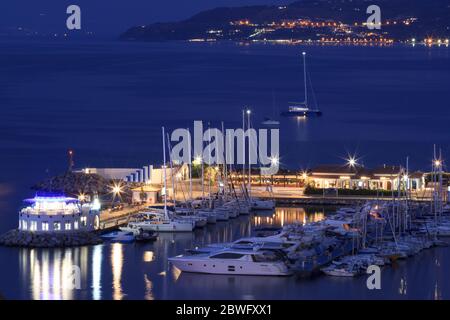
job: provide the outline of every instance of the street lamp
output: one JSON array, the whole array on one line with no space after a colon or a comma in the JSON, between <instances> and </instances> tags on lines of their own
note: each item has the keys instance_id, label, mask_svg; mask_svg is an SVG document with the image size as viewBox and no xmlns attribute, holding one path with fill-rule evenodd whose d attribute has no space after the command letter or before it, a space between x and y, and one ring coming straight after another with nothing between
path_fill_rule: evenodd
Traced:
<instances>
[{"instance_id":1,"label":"street lamp","mask_svg":"<svg viewBox=\"0 0 450 320\"><path fill-rule=\"evenodd\" d=\"M355 167L357 164L357 160L353 157L349 157L347 160L347 164L351 167Z\"/></svg>"},{"instance_id":2,"label":"street lamp","mask_svg":"<svg viewBox=\"0 0 450 320\"><path fill-rule=\"evenodd\" d=\"M277 166L279 163L279 157L277 156L272 157L270 158L272 166Z\"/></svg>"}]
</instances>

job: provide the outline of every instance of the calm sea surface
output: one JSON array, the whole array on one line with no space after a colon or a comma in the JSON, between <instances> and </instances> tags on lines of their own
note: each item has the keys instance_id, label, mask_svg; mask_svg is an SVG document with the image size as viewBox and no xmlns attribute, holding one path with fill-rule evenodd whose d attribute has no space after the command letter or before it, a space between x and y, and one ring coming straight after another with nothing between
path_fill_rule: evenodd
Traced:
<instances>
[{"instance_id":1,"label":"calm sea surface","mask_svg":"<svg viewBox=\"0 0 450 320\"><path fill-rule=\"evenodd\" d=\"M301 51L308 51L308 67L314 90L309 92L324 113L322 118L302 120L281 119L281 163L288 167L306 169L317 164L342 163L347 154L356 154L366 166L404 163L408 155L412 169L428 170L434 142L442 147L444 157L450 155L450 138L448 126L450 122L450 69L449 48L399 47L385 48L351 47L242 46L231 44L190 44L180 43L160 44L105 42L100 43L0 42L0 233L17 226L17 209L22 199L31 195L29 187L37 181L66 169L66 149L74 148L76 167L138 167L161 162L160 126L164 125L170 129L190 127L196 119L219 126L222 120L228 128L240 127L240 112L244 105L251 106L254 115L253 124L257 128L265 116L276 117L292 101L303 100ZM204 243L233 240L251 233L253 224L286 223L294 219L313 219L325 211L298 208L283 215L279 208L273 221L266 217L240 218L230 224L219 225L187 235L162 235L156 243L141 245L107 245L65 250L36 250L0 248L0 293L8 298L156 299L185 298L295 299L332 298L450 298L450 282L443 272L450 267L450 249L430 250L383 272L383 290L374 292L366 289L365 279L336 279L321 277L312 279L280 278L238 277L179 274L168 266L166 258L183 252L185 248ZM64 291L58 281L72 264L82 266L82 290Z\"/></svg>"}]
</instances>

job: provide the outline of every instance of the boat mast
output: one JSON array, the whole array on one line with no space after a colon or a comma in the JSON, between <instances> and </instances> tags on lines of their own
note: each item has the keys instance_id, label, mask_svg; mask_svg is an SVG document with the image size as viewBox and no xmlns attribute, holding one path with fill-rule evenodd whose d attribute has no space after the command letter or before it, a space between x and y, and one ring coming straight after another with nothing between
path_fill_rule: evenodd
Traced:
<instances>
[{"instance_id":1,"label":"boat mast","mask_svg":"<svg viewBox=\"0 0 450 320\"><path fill-rule=\"evenodd\" d=\"M164 170L163 170L164 190L165 193L164 198L164 216L165 220L168 220L167 205L167 191L166 172L166 159L165 140L165 129L166 128L162 127L162 131L163 149L163 166Z\"/></svg>"},{"instance_id":2,"label":"boat mast","mask_svg":"<svg viewBox=\"0 0 450 320\"><path fill-rule=\"evenodd\" d=\"M191 203L192 206L192 203L193 198L192 195L192 157L191 142L191 138L190 129L188 128L189 137L188 141L189 145L189 195Z\"/></svg>"},{"instance_id":3,"label":"boat mast","mask_svg":"<svg viewBox=\"0 0 450 320\"><path fill-rule=\"evenodd\" d=\"M304 103L306 107L308 103L307 98L308 98L307 93L307 83L306 66L306 52L302 52L303 59L304 73L304 88L305 98L305 102Z\"/></svg>"},{"instance_id":4,"label":"boat mast","mask_svg":"<svg viewBox=\"0 0 450 320\"><path fill-rule=\"evenodd\" d=\"M209 203L210 209L212 205L211 190L211 168L212 170L211 163L211 150L209 150L208 157L208 187L209 199ZM210 144L211 142L211 134L210 123L208 123L208 130L209 134L208 137Z\"/></svg>"},{"instance_id":5,"label":"boat mast","mask_svg":"<svg viewBox=\"0 0 450 320\"><path fill-rule=\"evenodd\" d=\"M251 142L252 138L250 128L250 117L251 111L249 108L247 111L248 121L247 126L249 134L248 133L249 139L249 144L248 161L249 159L248 168L248 186L249 198L251 201Z\"/></svg>"},{"instance_id":6,"label":"boat mast","mask_svg":"<svg viewBox=\"0 0 450 320\"><path fill-rule=\"evenodd\" d=\"M242 182L244 186L245 184L245 158L246 160L245 151L245 109L243 109L242 112L242 128L243 132L242 139L242 155L243 159L242 168Z\"/></svg>"},{"instance_id":7,"label":"boat mast","mask_svg":"<svg viewBox=\"0 0 450 320\"><path fill-rule=\"evenodd\" d=\"M228 185L227 169L227 165L226 152L228 148L227 144L226 143L226 137L224 129L224 123L222 120L221 124L222 128L222 133L224 137L225 141L224 146L224 151L223 149L224 154L224 158L223 171L224 178L223 185L223 193L225 197L226 190Z\"/></svg>"}]
</instances>

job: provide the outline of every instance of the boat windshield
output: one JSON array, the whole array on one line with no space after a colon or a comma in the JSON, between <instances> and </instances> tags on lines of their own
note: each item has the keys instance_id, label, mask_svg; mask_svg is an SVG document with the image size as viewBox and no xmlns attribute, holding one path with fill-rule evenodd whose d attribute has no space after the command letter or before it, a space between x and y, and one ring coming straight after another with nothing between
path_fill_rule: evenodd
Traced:
<instances>
[{"instance_id":1,"label":"boat windshield","mask_svg":"<svg viewBox=\"0 0 450 320\"><path fill-rule=\"evenodd\" d=\"M226 253L221 253L211 256L210 259L228 259L237 260L243 257L245 255L243 254L228 252L224 252Z\"/></svg>"}]
</instances>

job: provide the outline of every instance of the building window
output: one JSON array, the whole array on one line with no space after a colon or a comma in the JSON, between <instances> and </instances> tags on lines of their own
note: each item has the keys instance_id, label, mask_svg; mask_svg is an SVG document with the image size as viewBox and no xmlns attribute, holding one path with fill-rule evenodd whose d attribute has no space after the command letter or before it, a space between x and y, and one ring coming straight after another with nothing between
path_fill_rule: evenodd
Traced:
<instances>
[{"instance_id":1,"label":"building window","mask_svg":"<svg viewBox=\"0 0 450 320\"><path fill-rule=\"evenodd\" d=\"M81 217L80 219L81 225L82 227L86 227L87 225L87 217Z\"/></svg>"},{"instance_id":2,"label":"building window","mask_svg":"<svg viewBox=\"0 0 450 320\"><path fill-rule=\"evenodd\" d=\"M71 224L69 223L65 223L65 230L71 230Z\"/></svg>"},{"instance_id":3,"label":"building window","mask_svg":"<svg viewBox=\"0 0 450 320\"><path fill-rule=\"evenodd\" d=\"M48 231L49 229L49 223L47 222L43 222L41 225L42 232L43 231Z\"/></svg>"},{"instance_id":4,"label":"building window","mask_svg":"<svg viewBox=\"0 0 450 320\"><path fill-rule=\"evenodd\" d=\"M74 221L74 230L78 230L79 226L79 225L78 221Z\"/></svg>"},{"instance_id":5,"label":"building window","mask_svg":"<svg viewBox=\"0 0 450 320\"><path fill-rule=\"evenodd\" d=\"M23 220L22 221L22 230L27 230L27 221Z\"/></svg>"},{"instance_id":6,"label":"building window","mask_svg":"<svg viewBox=\"0 0 450 320\"><path fill-rule=\"evenodd\" d=\"M37 229L37 222L35 221L31 221L30 224L30 231L36 231Z\"/></svg>"},{"instance_id":7,"label":"building window","mask_svg":"<svg viewBox=\"0 0 450 320\"><path fill-rule=\"evenodd\" d=\"M53 230L56 231L60 231L61 229L61 223L57 222L54 222L53 226Z\"/></svg>"}]
</instances>

